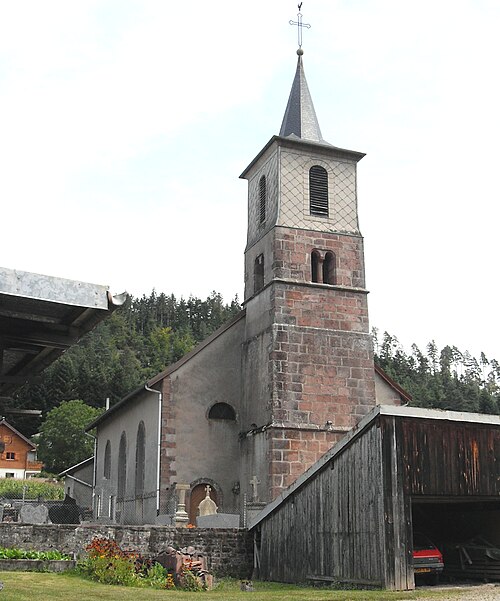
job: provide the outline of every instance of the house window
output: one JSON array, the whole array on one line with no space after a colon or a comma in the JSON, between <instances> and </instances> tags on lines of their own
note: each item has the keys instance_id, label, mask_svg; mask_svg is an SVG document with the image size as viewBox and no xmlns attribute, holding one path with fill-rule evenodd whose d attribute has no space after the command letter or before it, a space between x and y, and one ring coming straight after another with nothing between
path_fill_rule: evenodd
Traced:
<instances>
[{"instance_id":1,"label":"house window","mask_svg":"<svg viewBox=\"0 0 500 601\"><path fill-rule=\"evenodd\" d=\"M319 277L321 273L321 260L320 255L318 251L314 250L311 254L311 281L316 283L320 281Z\"/></svg>"},{"instance_id":2,"label":"house window","mask_svg":"<svg viewBox=\"0 0 500 601\"><path fill-rule=\"evenodd\" d=\"M13 478L16 476L14 475L16 474L7 472L5 475L5 478Z\"/></svg>"},{"instance_id":3,"label":"house window","mask_svg":"<svg viewBox=\"0 0 500 601\"><path fill-rule=\"evenodd\" d=\"M135 491L136 495L142 495L144 491L145 463L145 429L144 422L141 421L138 427L136 443L136 455L135 478Z\"/></svg>"},{"instance_id":4,"label":"house window","mask_svg":"<svg viewBox=\"0 0 500 601\"><path fill-rule=\"evenodd\" d=\"M266 217L267 193L267 187L266 178L264 174L259 181L259 220L260 224L264 224Z\"/></svg>"},{"instance_id":5,"label":"house window","mask_svg":"<svg viewBox=\"0 0 500 601\"><path fill-rule=\"evenodd\" d=\"M15 452L6 452L6 459L9 460L14 460L16 459Z\"/></svg>"},{"instance_id":6,"label":"house window","mask_svg":"<svg viewBox=\"0 0 500 601\"><path fill-rule=\"evenodd\" d=\"M103 478L104 477L106 479L110 479L111 475L111 444L109 440L108 440L106 444L104 456Z\"/></svg>"},{"instance_id":7,"label":"house window","mask_svg":"<svg viewBox=\"0 0 500 601\"><path fill-rule=\"evenodd\" d=\"M330 284L336 284L336 266L335 255L331 252L327 252L324 259L323 264L323 283Z\"/></svg>"},{"instance_id":8,"label":"house window","mask_svg":"<svg viewBox=\"0 0 500 601\"><path fill-rule=\"evenodd\" d=\"M257 293L264 285L264 257L262 253L255 259L254 270L254 293Z\"/></svg>"},{"instance_id":9,"label":"house window","mask_svg":"<svg viewBox=\"0 0 500 601\"><path fill-rule=\"evenodd\" d=\"M309 186L310 208L310 214L317 216L328 217L329 213L328 200L328 174L325 168L318 165L315 165L309 169Z\"/></svg>"},{"instance_id":10,"label":"house window","mask_svg":"<svg viewBox=\"0 0 500 601\"><path fill-rule=\"evenodd\" d=\"M230 405L226 403L217 403L212 406L209 411L208 416L209 419L229 420L234 421L236 420L236 414L234 408Z\"/></svg>"}]
</instances>

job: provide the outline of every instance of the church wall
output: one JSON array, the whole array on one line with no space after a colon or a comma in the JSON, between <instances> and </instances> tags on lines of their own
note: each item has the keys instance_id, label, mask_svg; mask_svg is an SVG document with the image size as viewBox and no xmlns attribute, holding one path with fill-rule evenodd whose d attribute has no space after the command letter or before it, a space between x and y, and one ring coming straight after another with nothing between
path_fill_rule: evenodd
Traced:
<instances>
[{"instance_id":1,"label":"church wall","mask_svg":"<svg viewBox=\"0 0 500 601\"><path fill-rule=\"evenodd\" d=\"M218 486L217 504L226 509L232 509L238 501L232 491L239 474L239 452L238 433L240 429L241 399L241 345L244 335L244 321L242 318L168 376L170 383L169 399L165 398L165 411L169 413L163 423L163 430L168 429L166 436L171 446L162 449L162 460L170 449L170 482L162 481L162 487L172 486L174 482L193 485L201 480L212 481ZM208 412L215 403L227 403L236 410L236 420L208 419Z\"/></svg>"},{"instance_id":2,"label":"church wall","mask_svg":"<svg viewBox=\"0 0 500 601\"><path fill-rule=\"evenodd\" d=\"M155 523L156 514L158 473L157 468L158 438L158 394L144 391L123 405L120 410L99 425L97 431L97 465L95 495L95 503L100 505L99 515L94 516L105 521L112 519L110 515L110 497L114 497L117 512L116 519L123 523ZM145 466L143 499L136 502L135 481L137 432L140 421L144 421L145 431ZM127 441L126 468L126 489L123 508L117 503L118 487L118 464L120 441L123 432L125 432ZM109 479L104 477L104 457L107 440L111 443L111 466Z\"/></svg>"},{"instance_id":3,"label":"church wall","mask_svg":"<svg viewBox=\"0 0 500 601\"><path fill-rule=\"evenodd\" d=\"M249 248L274 226L276 222L278 213L278 158L275 152L270 155L269 151L261 157L261 159L248 183L248 192L250 201L248 207L248 223L247 248ZM263 175L266 179L266 214L264 222L261 223L260 216L260 180Z\"/></svg>"},{"instance_id":4,"label":"church wall","mask_svg":"<svg viewBox=\"0 0 500 601\"><path fill-rule=\"evenodd\" d=\"M381 377L375 372L375 385L376 405L394 405L398 406L401 405L401 398L399 394Z\"/></svg>"},{"instance_id":5,"label":"church wall","mask_svg":"<svg viewBox=\"0 0 500 601\"><path fill-rule=\"evenodd\" d=\"M356 161L336 156L335 150L327 146L308 146L305 152L303 147L295 148L293 142L291 148L287 148L287 143L283 141L280 150L280 183L281 197L278 225L283 225L287 227L324 232L345 232L353 234L359 233L357 212L356 183ZM309 179L309 169L316 164L326 169L328 176L329 201L330 209L328 217L319 217L310 214Z\"/></svg>"}]
</instances>

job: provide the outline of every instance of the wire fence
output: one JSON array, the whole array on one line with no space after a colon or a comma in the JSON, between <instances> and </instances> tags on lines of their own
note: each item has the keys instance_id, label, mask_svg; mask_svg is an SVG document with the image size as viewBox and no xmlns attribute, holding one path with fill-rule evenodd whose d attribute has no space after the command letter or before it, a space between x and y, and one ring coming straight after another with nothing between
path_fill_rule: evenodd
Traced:
<instances>
[{"instance_id":1,"label":"wire fence","mask_svg":"<svg viewBox=\"0 0 500 601\"><path fill-rule=\"evenodd\" d=\"M140 525L176 525L179 515L184 515L185 525L190 524L196 526L197 508L190 508L188 497L186 505L179 506L178 492L174 487L159 494L157 490L130 497L121 498L101 490L95 492L93 499L93 507L86 507L78 504L76 500L67 495L64 500L48 500L41 497L31 498L0 498L0 521L36 524L79 524L83 522L95 522L103 524ZM229 514L239 517L239 522L242 526L244 512L239 506L221 503L217 510L218 514Z\"/></svg>"}]
</instances>

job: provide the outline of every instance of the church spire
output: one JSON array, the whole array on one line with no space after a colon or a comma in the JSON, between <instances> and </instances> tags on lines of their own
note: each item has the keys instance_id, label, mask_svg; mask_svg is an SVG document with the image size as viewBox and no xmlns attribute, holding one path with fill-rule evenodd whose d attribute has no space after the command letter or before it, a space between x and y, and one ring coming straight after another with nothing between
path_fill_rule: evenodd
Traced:
<instances>
[{"instance_id":1,"label":"church spire","mask_svg":"<svg viewBox=\"0 0 500 601\"><path fill-rule=\"evenodd\" d=\"M302 31L303 27L310 28L310 24L304 24L302 21L302 15L300 11L302 6L302 1L298 6L299 10L297 21L290 21L290 25L297 25L298 35L298 43L299 47L297 51L298 57L297 68L290 95L279 135L283 137L294 137L305 140L327 144L322 137L311 96L308 88L303 66L302 57L303 53L302 46Z\"/></svg>"}]
</instances>

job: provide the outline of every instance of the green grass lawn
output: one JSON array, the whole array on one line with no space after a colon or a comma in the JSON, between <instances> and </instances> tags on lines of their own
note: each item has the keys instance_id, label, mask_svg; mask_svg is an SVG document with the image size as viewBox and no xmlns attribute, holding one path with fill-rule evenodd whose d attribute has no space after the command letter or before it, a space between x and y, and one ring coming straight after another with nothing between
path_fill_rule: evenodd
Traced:
<instances>
[{"instance_id":1,"label":"green grass lawn","mask_svg":"<svg viewBox=\"0 0 500 601\"><path fill-rule=\"evenodd\" d=\"M395 593L380 591L337 591L326 589L315 589L275 583L254 582L255 592L240 592L238 581L222 581L215 590L204 592L167 591L104 585L93 582L71 573L61 574L26 572L0 572L0 579L4 584L4 589L0 593L0 601L100 601L104 600L133 601L153 601L162 599L166 601L239 601L244 599L248 601L372 601L398 601L432 597L439 601L439 597L456 595L460 599L460 592L420 591L401 593Z\"/></svg>"}]
</instances>

